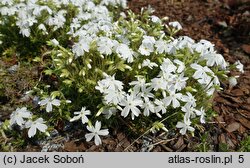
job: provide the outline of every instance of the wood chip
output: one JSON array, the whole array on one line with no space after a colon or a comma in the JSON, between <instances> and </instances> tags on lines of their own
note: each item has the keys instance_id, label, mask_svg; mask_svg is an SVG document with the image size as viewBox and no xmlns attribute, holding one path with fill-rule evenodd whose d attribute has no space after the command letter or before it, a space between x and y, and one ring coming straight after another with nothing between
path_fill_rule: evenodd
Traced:
<instances>
[{"instance_id":1,"label":"wood chip","mask_svg":"<svg viewBox=\"0 0 250 168\"><path fill-rule=\"evenodd\" d=\"M240 128L240 124L238 122L234 122L230 124L226 127L226 129L229 133L230 131L230 133L235 131L239 129Z\"/></svg>"},{"instance_id":2,"label":"wood chip","mask_svg":"<svg viewBox=\"0 0 250 168\"><path fill-rule=\"evenodd\" d=\"M65 142L64 145L64 150L68 152L72 152L85 151L86 149L85 145L82 143L78 145L73 141L67 141L69 142Z\"/></svg>"},{"instance_id":3,"label":"wood chip","mask_svg":"<svg viewBox=\"0 0 250 168\"><path fill-rule=\"evenodd\" d=\"M173 152L173 149L170 148L163 144L160 144L163 149L168 152Z\"/></svg>"},{"instance_id":4,"label":"wood chip","mask_svg":"<svg viewBox=\"0 0 250 168\"><path fill-rule=\"evenodd\" d=\"M245 44L241 46L243 47L242 48L244 51L245 52L248 54L250 54L250 45L248 44L249 45Z\"/></svg>"},{"instance_id":5,"label":"wood chip","mask_svg":"<svg viewBox=\"0 0 250 168\"><path fill-rule=\"evenodd\" d=\"M178 140L173 147L174 147L174 149L178 150L184 143L183 137L181 135Z\"/></svg>"},{"instance_id":6,"label":"wood chip","mask_svg":"<svg viewBox=\"0 0 250 168\"><path fill-rule=\"evenodd\" d=\"M250 121L247 119L238 114L239 115L234 116L237 118L235 119L239 119L237 120L241 122L240 123L249 129L250 129Z\"/></svg>"}]
</instances>

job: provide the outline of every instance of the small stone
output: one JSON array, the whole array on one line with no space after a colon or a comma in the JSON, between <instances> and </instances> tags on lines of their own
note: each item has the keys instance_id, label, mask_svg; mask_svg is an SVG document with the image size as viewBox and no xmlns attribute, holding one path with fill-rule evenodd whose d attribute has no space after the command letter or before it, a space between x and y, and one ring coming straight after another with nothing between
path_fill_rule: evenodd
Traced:
<instances>
[{"instance_id":1,"label":"small stone","mask_svg":"<svg viewBox=\"0 0 250 168\"><path fill-rule=\"evenodd\" d=\"M8 72L12 74L16 73L18 71L19 65L15 65L11 66L11 67L7 69Z\"/></svg>"}]
</instances>

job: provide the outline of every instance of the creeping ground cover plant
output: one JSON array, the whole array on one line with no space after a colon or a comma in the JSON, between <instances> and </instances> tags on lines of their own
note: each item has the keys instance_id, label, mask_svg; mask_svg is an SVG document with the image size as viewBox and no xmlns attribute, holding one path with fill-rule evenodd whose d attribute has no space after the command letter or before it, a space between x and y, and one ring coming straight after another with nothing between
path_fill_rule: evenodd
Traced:
<instances>
[{"instance_id":1,"label":"creeping ground cover plant","mask_svg":"<svg viewBox=\"0 0 250 168\"><path fill-rule=\"evenodd\" d=\"M23 104L10 114L10 119L1 124L1 129L5 134L24 138L41 138L45 135L50 137L50 133L59 123L80 125L79 129L83 129L85 133L84 137L86 141L93 141L97 146L102 143L101 138L108 135L121 121L127 123L128 129L147 132L171 131L177 134L193 134L202 130L202 125L212 118L212 102L214 93L221 90L220 81L227 79L232 86L237 84L237 77L230 76L230 70L235 69L243 73L243 66L238 60L233 66L226 62L221 54L217 53L212 43L203 39L197 42L186 36L175 36L183 28L179 22L170 22L165 18L161 19L154 15L151 8L141 10L141 14L135 14L126 8L126 0L5 0L0 0L0 35L1 47L0 52L5 53L11 48L19 55L20 59L28 57L41 66L44 80L39 80L32 90L27 90L26 94L30 95L34 99L32 104Z\"/></svg>"}]
</instances>

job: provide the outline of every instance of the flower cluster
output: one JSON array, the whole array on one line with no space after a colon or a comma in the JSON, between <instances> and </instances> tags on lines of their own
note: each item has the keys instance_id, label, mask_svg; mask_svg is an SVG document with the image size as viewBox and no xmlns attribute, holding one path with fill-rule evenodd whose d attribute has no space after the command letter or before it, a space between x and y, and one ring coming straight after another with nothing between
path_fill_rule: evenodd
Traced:
<instances>
[{"instance_id":1,"label":"flower cluster","mask_svg":"<svg viewBox=\"0 0 250 168\"><path fill-rule=\"evenodd\" d=\"M1 14L5 19L1 24L7 24L8 19L13 17L16 25L24 37L35 38L40 32L47 41L47 54L51 56L51 63L44 72L48 75L54 74L60 84L52 94L39 102L41 109L45 109L50 115L67 119L71 122L80 120L90 133L85 133L87 142L94 138L95 145L101 145L101 140L99 135L104 136L108 135L108 129L101 129L101 121L108 123L109 119L118 115L127 118L131 117L133 123L144 125L158 123L151 128L161 128L166 131L170 129L172 125L176 125L180 133L184 135L189 131L194 132L197 125L205 123L207 114L211 107L210 102L215 91L220 91L220 80L228 77L228 73L231 68L222 55L216 52L213 44L206 40L195 41L188 36L175 37L174 35L183 28L179 22L173 22L165 23L165 20L152 15L152 9L144 10L140 16L129 11L125 13L119 11L117 7L126 8L126 0L55 0L49 1L27 0L19 1L0 1ZM10 124L28 128L29 137L35 136L37 129L44 133L47 128L43 119L32 115L25 107L17 110L11 115ZM160 117L164 121L170 116L175 114L175 119L168 124L159 122ZM238 60L233 67L244 73L243 66ZM65 110L75 114L68 117L62 115ZM72 103L62 103L63 99L70 99ZM138 122L138 118L142 121L147 124ZM238 82L231 80L234 85ZM71 41L70 45L64 41ZM56 33L62 31L61 35ZM40 96L45 97L42 93Z\"/></svg>"},{"instance_id":2,"label":"flower cluster","mask_svg":"<svg viewBox=\"0 0 250 168\"><path fill-rule=\"evenodd\" d=\"M11 114L10 119L10 126L12 126L16 124L22 128L20 129L27 128L28 128L28 137L30 138L34 136L38 130L41 132L46 132L47 128L48 128L43 119L44 118L39 118L35 120L34 121L32 113L25 107L20 108L22 109L18 108Z\"/></svg>"}]
</instances>

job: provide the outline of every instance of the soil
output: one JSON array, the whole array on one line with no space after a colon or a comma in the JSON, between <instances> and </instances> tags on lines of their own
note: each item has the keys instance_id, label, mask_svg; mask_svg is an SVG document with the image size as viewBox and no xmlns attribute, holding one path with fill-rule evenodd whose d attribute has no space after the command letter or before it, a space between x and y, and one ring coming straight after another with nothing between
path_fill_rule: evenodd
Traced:
<instances>
[{"instance_id":1,"label":"soil","mask_svg":"<svg viewBox=\"0 0 250 168\"><path fill-rule=\"evenodd\" d=\"M245 72L242 75L235 72L230 72L234 75L241 75L238 79L238 84L231 89L227 83L222 83L223 91L217 93L214 98L213 108L217 114L212 121L204 125L204 135L200 138L188 136L183 136L173 133L165 133L155 136L149 134L137 139L130 136L126 135L121 131L115 129L107 139L103 138L103 143L100 147L95 146L93 142L87 143L82 138L83 132L75 132L70 135L65 136L55 132L54 137L45 141L29 145L19 151L66 151L70 152L77 151L155 151L165 151L169 152L178 151L235 151L239 150L240 143L249 136L250 130L250 37L250 0L238 0L236 1L226 0L133 0L128 0L129 8L134 12L139 13L141 8L150 6L155 10L154 15L161 17L168 17L170 21L178 21L182 24L183 30L178 34L189 36L197 41L201 39L205 39L214 43L218 53L222 54L228 62L233 63L239 59L243 64ZM0 111L7 111L0 108Z\"/></svg>"}]
</instances>

